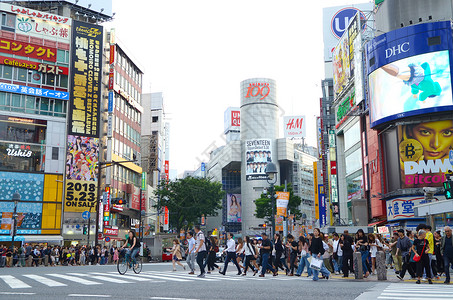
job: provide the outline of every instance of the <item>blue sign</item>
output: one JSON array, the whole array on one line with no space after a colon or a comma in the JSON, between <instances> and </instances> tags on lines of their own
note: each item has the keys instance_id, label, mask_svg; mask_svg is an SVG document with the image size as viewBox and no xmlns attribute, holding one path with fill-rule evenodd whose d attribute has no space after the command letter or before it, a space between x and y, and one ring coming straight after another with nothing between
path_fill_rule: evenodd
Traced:
<instances>
[{"instance_id":1,"label":"blue sign","mask_svg":"<svg viewBox=\"0 0 453 300\"><path fill-rule=\"evenodd\" d=\"M358 11L359 11L361 15L361 19L365 19L364 15L359 9L351 7L347 7L347 8L342 9L336 13L333 17L331 21L331 30L334 35L338 38L342 36L344 32L347 28L350 22Z\"/></svg>"},{"instance_id":2,"label":"blue sign","mask_svg":"<svg viewBox=\"0 0 453 300\"><path fill-rule=\"evenodd\" d=\"M111 113L113 112L113 91L109 91L108 98L108 112Z\"/></svg>"},{"instance_id":3,"label":"blue sign","mask_svg":"<svg viewBox=\"0 0 453 300\"><path fill-rule=\"evenodd\" d=\"M318 186L318 191L319 197L318 195L319 205L319 217L320 227L323 227L327 225L327 211L325 195L323 192L323 186L324 185L320 184Z\"/></svg>"},{"instance_id":4,"label":"blue sign","mask_svg":"<svg viewBox=\"0 0 453 300\"><path fill-rule=\"evenodd\" d=\"M105 241L108 242L110 241L110 237L106 236L108 237L105 237Z\"/></svg>"},{"instance_id":5,"label":"blue sign","mask_svg":"<svg viewBox=\"0 0 453 300\"><path fill-rule=\"evenodd\" d=\"M90 218L90 212L88 211L84 211L82 214L82 218L85 219L85 220Z\"/></svg>"},{"instance_id":6,"label":"blue sign","mask_svg":"<svg viewBox=\"0 0 453 300\"><path fill-rule=\"evenodd\" d=\"M204 172L205 170L205 164L203 161L201 164L201 171Z\"/></svg>"},{"instance_id":7,"label":"blue sign","mask_svg":"<svg viewBox=\"0 0 453 300\"><path fill-rule=\"evenodd\" d=\"M452 166L453 166L453 150L450 150L449 153L449 161Z\"/></svg>"},{"instance_id":8,"label":"blue sign","mask_svg":"<svg viewBox=\"0 0 453 300\"><path fill-rule=\"evenodd\" d=\"M29 87L20 85L4 83L0 83L0 91L10 92L15 93L28 95L35 96L40 96L64 100L69 100L69 93L60 91L45 89L33 87Z\"/></svg>"}]
</instances>

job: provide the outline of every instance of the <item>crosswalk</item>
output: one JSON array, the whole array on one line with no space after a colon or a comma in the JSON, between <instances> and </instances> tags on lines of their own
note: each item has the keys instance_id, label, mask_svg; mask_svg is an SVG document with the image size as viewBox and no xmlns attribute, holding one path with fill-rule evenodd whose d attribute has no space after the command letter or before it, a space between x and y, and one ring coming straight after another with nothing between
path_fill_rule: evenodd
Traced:
<instances>
[{"instance_id":1,"label":"crosswalk","mask_svg":"<svg viewBox=\"0 0 453 300\"><path fill-rule=\"evenodd\" d=\"M99 285L108 283L115 284L125 284L141 282L159 283L172 282L184 283L197 281L204 282L233 281L238 282L242 281L289 280L311 280L310 278L302 277L295 277L277 276L279 277L267 276L261 279L257 276L238 276L233 273L225 275L226 276L217 273L207 274L205 278L200 278L194 275L188 275L187 272L155 271L148 271L137 274L132 274L120 275L117 271L109 272L89 272L85 273L80 270L76 270L77 272L70 271L65 273L32 274L12 275L0 275L0 290L7 288L16 290L19 289L30 289L35 287L44 286L52 288L64 287L71 285L79 285L84 286Z\"/></svg>"},{"instance_id":2,"label":"crosswalk","mask_svg":"<svg viewBox=\"0 0 453 300\"><path fill-rule=\"evenodd\" d=\"M389 300L398 300L415 299L413 300L421 299L425 300L428 299L432 300L447 299L453 299L453 286L449 285L438 284L432 285L425 283L419 285L414 283L413 284L403 283L393 283L383 290L383 292L376 299Z\"/></svg>"}]
</instances>

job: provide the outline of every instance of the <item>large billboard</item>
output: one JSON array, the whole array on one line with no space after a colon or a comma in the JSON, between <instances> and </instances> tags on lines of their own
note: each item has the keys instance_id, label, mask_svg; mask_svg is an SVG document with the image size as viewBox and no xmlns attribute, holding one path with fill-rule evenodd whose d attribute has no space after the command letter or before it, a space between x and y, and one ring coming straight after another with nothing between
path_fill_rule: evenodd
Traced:
<instances>
[{"instance_id":1,"label":"large billboard","mask_svg":"<svg viewBox=\"0 0 453 300\"><path fill-rule=\"evenodd\" d=\"M366 60L369 89L369 99L371 122L372 127L401 118L429 113L453 110L450 61L452 56L449 50L452 46L452 35L451 22L437 22L426 24L420 24L396 30L380 36L367 43L366 48Z\"/></svg>"},{"instance_id":2,"label":"large billboard","mask_svg":"<svg viewBox=\"0 0 453 300\"><path fill-rule=\"evenodd\" d=\"M339 40L344 33L347 29L348 25L356 13L360 13L361 20L365 20L365 12L373 11L372 3L364 3L360 4L355 4L351 6L342 6L323 8L323 30L324 52L324 61L327 62L332 61L332 57L333 51L337 45Z\"/></svg>"},{"instance_id":3,"label":"large billboard","mask_svg":"<svg viewBox=\"0 0 453 300\"><path fill-rule=\"evenodd\" d=\"M253 140L247 140L245 144L245 160L247 164L246 169L246 180L265 180L268 178L265 172L266 167L269 162L272 162L272 154L271 139L255 139Z\"/></svg>"},{"instance_id":4,"label":"large billboard","mask_svg":"<svg viewBox=\"0 0 453 300\"><path fill-rule=\"evenodd\" d=\"M401 188L424 187L441 187L445 179L445 174L449 171L453 171L453 167L449 160L449 155L450 149L453 149L453 120L446 120L442 121L428 122L415 124L398 126L399 154L400 159L401 183Z\"/></svg>"},{"instance_id":5,"label":"large billboard","mask_svg":"<svg viewBox=\"0 0 453 300\"><path fill-rule=\"evenodd\" d=\"M227 194L227 221L228 223L233 222L240 222L242 221L241 216L241 194Z\"/></svg>"},{"instance_id":6,"label":"large billboard","mask_svg":"<svg viewBox=\"0 0 453 300\"><path fill-rule=\"evenodd\" d=\"M99 137L100 123L100 108L102 81L102 70L103 30L102 26L77 21L73 21L72 44L72 73L70 97L70 107L69 122L68 134L81 135L93 137Z\"/></svg>"},{"instance_id":7,"label":"large billboard","mask_svg":"<svg viewBox=\"0 0 453 300\"><path fill-rule=\"evenodd\" d=\"M67 149L66 172L66 179L90 181L97 181L97 171L99 155L99 139L97 138L69 135L68 138Z\"/></svg>"}]
</instances>

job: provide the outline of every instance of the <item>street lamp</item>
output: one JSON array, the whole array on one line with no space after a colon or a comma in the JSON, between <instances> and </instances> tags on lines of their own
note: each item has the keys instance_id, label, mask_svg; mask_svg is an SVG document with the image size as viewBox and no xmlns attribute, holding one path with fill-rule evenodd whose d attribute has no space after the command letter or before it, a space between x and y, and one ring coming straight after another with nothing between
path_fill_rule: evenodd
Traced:
<instances>
[{"instance_id":1,"label":"street lamp","mask_svg":"<svg viewBox=\"0 0 453 300\"><path fill-rule=\"evenodd\" d=\"M270 185L270 193L272 204L272 238L275 234L275 207L274 186L275 182L276 184L277 178L277 172L278 174L277 168L275 164L271 162L269 162L266 167L265 170L266 175L268 176L267 181Z\"/></svg>"},{"instance_id":2,"label":"street lamp","mask_svg":"<svg viewBox=\"0 0 453 300\"><path fill-rule=\"evenodd\" d=\"M17 205L21 198L21 196L17 191L13 194L12 199L14 202L14 207L13 216L12 220L13 222L11 230L12 242L12 251L14 251L14 241L16 233L16 219L18 215L17 214Z\"/></svg>"}]
</instances>

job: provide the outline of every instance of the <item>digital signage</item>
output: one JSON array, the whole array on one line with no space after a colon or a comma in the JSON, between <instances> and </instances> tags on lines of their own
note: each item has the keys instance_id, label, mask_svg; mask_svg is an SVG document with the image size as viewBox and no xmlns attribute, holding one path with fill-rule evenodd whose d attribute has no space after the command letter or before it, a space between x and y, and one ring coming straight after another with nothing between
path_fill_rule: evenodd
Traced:
<instances>
[{"instance_id":1,"label":"digital signage","mask_svg":"<svg viewBox=\"0 0 453 300\"><path fill-rule=\"evenodd\" d=\"M246 180L265 180L268 178L265 172L266 167L269 162L272 162L272 156L271 139L255 139L253 140L247 140L246 143L246 157L245 157L247 165L246 168Z\"/></svg>"},{"instance_id":2,"label":"digital signage","mask_svg":"<svg viewBox=\"0 0 453 300\"><path fill-rule=\"evenodd\" d=\"M227 194L227 221L228 223L233 222L241 222L241 194Z\"/></svg>"},{"instance_id":3,"label":"digital signage","mask_svg":"<svg viewBox=\"0 0 453 300\"><path fill-rule=\"evenodd\" d=\"M453 170L453 166L449 159L450 149L453 149L453 120L442 120L444 121L425 122L414 124L398 126L398 133L401 180L401 188L441 187L446 178L445 174Z\"/></svg>"},{"instance_id":4,"label":"digital signage","mask_svg":"<svg viewBox=\"0 0 453 300\"><path fill-rule=\"evenodd\" d=\"M366 66L368 77L368 94L371 128L398 119L429 113L453 110L453 105L451 85L451 65L452 55L450 51L452 47L452 35L451 22L444 21L416 25L392 31L377 37L366 44Z\"/></svg>"}]
</instances>

